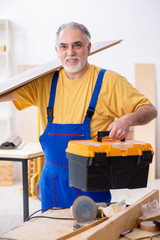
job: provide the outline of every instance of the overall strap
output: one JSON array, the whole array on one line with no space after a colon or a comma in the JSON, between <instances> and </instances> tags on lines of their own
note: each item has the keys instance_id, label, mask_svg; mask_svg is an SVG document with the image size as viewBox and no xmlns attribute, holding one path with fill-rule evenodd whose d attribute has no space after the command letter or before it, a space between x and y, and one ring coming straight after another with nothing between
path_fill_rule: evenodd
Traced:
<instances>
[{"instance_id":1,"label":"overall strap","mask_svg":"<svg viewBox=\"0 0 160 240\"><path fill-rule=\"evenodd\" d=\"M92 96L88 109L86 114L85 119L88 118L91 120L92 116L93 116L94 112L97 102L98 98L102 83L103 79L103 77L106 71L107 71L106 69L102 69L99 73L96 83Z\"/></svg>"},{"instance_id":2,"label":"overall strap","mask_svg":"<svg viewBox=\"0 0 160 240\"><path fill-rule=\"evenodd\" d=\"M51 122L52 124L53 118L53 108L55 99L56 91L57 84L59 75L59 71L56 71L52 79L51 89L50 92L50 96L49 103L47 109L47 114L48 122Z\"/></svg>"}]
</instances>

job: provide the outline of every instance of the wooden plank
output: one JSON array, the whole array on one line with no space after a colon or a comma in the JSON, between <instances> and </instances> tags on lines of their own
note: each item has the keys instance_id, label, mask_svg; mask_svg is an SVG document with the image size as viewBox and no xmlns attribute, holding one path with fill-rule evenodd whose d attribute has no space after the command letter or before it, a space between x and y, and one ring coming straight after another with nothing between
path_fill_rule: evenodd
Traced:
<instances>
[{"instance_id":1,"label":"wooden plank","mask_svg":"<svg viewBox=\"0 0 160 240\"><path fill-rule=\"evenodd\" d=\"M4 82L0 83L0 97L4 96L27 84L35 80L40 77L45 75L51 72L53 72L62 67L62 66L58 58L55 59L45 64L41 65L37 67L27 71L24 73L23 73L11 78ZM111 41L97 42L93 44L90 55L96 54L96 53L120 43L123 40L117 40L115 41Z\"/></svg>"},{"instance_id":2,"label":"wooden plank","mask_svg":"<svg viewBox=\"0 0 160 240\"><path fill-rule=\"evenodd\" d=\"M7 161L1 161L0 164L0 186L9 186L13 185L13 162Z\"/></svg>"},{"instance_id":3,"label":"wooden plank","mask_svg":"<svg viewBox=\"0 0 160 240\"><path fill-rule=\"evenodd\" d=\"M4 171L3 172L0 168L0 177L3 176L7 176L5 175L10 176L12 176L12 171L8 171L8 168L6 172L6 170ZM11 170L12 170L12 169L11 168Z\"/></svg>"},{"instance_id":4,"label":"wooden plank","mask_svg":"<svg viewBox=\"0 0 160 240\"><path fill-rule=\"evenodd\" d=\"M0 167L2 165L6 165L4 166L9 165L7 166L12 166L12 162L8 161L2 161L4 160L0 161ZM5 151L6 151L6 150L5 149Z\"/></svg>"},{"instance_id":5,"label":"wooden plank","mask_svg":"<svg viewBox=\"0 0 160 240\"><path fill-rule=\"evenodd\" d=\"M6 233L1 236L3 238L10 238L18 240L26 240L30 239L39 240L50 240L59 239L63 240L67 239L74 240L83 240L81 239L95 240L99 239L102 240L106 240L106 235L108 240L117 240L120 233L126 230L135 226L137 218L142 215L141 206L149 201L155 199L159 200L159 190L153 190L142 198L133 204L117 214L117 215L107 220L100 220L95 223L82 228L74 232L73 233L73 229L74 221L73 220L43 219L45 218L33 219L23 224L23 225ZM71 218L70 209L62 209L58 210L51 210L39 215L42 216L54 217L63 218Z\"/></svg>"},{"instance_id":6,"label":"wooden plank","mask_svg":"<svg viewBox=\"0 0 160 240\"><path fill-rule=\"evenodd\" d=\"M6 165L8 164L4 165L0 165L0 171L7 170L12 170L12 165Z\"/></svg>"},{"instance_id":7,"label":"wooden plank","mask_svg":"<svg viewBox=\"0 0 160 240\"><path fill-rule=\"evenodd\" d=\"M18 240L26 240L30 239L39 240L53 240L58 238L58 237L66 235L68 233L72 232L73 230L74 221L72 220L62 220L54 219L40 218L38 219L33 219L27 222L26 222L21 226L17 228L12 230L5 234L1 236L0 237L5 238L10 238ZM71 216L70 209L65 209L61 210L50 210L42 214L44 216L62 218L66 217L67 218L71 218Z\"/></svg>"},{"instance_id":8,"label":"wooden plank","mask_svg":"<svg viewBox=\"0 0 160 240\"><path fill-rule=\"evenodd\" d=\"M0 182L1 180L4 181L12 181L13 180L12 176L0 176Z\"/></svg>"},{"instance_id":9,"label":"wooden plank","mask_svg":"<svg viewBox=\"0 0 160 240\"><path fill-rule=\"evenodd\" d=\"M135 64L135 86L137 89L148 97L152 103L152 104L156 105L156 83L155 68L155 64ZM149 142L152 146L154 151L156 150L156 120L152 121L146 125L142 126L138 126L134 127L134 139L145 142ZM155 179L155 174L156 162L155 160L156 158L154 154L152 163L150 166L149 175L149 179Z\"/></svg>"},{"instance_id":10,"label":"wooden plank","mask_svg":"<svg viewBox=\"0 0 160 240\"><path fill-rule=\"evenodd\" d=\"M106 221L107 220L109 219L105 217L103 218L99 219L101 220L95 221L92 223L90 223L90 224L83 227L79 229L74 232L67 234L69 235L63 236L57 239L58 240L64 240L68 239L68 237L74 236L85 231L90 229L93 228L93 227L98 225L101 224L101 223Z\"/></svg>"},{"instance_id":11,"label":"wooden plank","mask_svg":"<svg viewBox=\"0 0 160 240\"><path fill-rule=\"evenodd\" d=\"M1 181L0 184L0 186L12 186L13 184L13 182L5 180L6 181Z\"/></svg>"}]
</instances>

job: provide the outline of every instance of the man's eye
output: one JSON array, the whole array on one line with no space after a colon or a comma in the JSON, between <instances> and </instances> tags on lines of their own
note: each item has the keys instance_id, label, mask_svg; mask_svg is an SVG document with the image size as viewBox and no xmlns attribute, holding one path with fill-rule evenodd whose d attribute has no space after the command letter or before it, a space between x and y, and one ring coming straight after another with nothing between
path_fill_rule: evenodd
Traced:
<instances>
[{"instance_id":1,"label":"man's eye","mask_svg":"<svg viewBox=\"0 0 160 240\"><path fill-rule=\"evenodd\" d=\"M65 46L61 46L61 49L65 49L67 47Z\"/></svg>"},{"instance_id":2,"label":"man's eye","mask_svg":"<svg viewBox=\"0 0 160 240\"><path fill-rule=\"evenodd\" d=\"M66 49L66 45L60 45L60 50L65 50Z\"/></svg>"},{"instance_id":3,"label":"man's eye","mask_svg":"<svg viewBox=\"0 0 160 240\"><path fill-rule=\"evenodd\" d=\"M75 43L74 46L74 48L81 48L82 46L82 44L80 43Z\"/></svg>"}]
</instances>

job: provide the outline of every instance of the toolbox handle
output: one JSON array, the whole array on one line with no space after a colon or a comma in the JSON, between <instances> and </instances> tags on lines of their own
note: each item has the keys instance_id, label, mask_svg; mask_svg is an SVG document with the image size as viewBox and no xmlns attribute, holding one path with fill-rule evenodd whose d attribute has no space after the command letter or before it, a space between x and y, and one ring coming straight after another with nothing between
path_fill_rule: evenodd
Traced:
<instances>
[{"instance_id":1,"label":"toolbox handle","mask_svg":"<svg viewBox=\"0 0 160 240\"><path fill-rule=\"evenodd\" d=\"M105 136L109 136L110 131L98 131L97 136L97 138L98 142L102 142L102 138ZM125 138L124 138L120 141L124 142L125 140Z\"/></svg>"}]
</instances>

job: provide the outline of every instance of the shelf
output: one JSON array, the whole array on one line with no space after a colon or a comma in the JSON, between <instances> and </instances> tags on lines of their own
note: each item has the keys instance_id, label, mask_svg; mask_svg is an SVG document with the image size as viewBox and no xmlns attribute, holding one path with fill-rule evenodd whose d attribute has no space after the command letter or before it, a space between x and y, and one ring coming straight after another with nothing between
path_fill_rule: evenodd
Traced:
<instances>
[{"instance_id":1,"label":"shelf","mask_svg":"<svg viewBox=\"0 0 160 240\"><path fill-rule=\"evenodd\" d=\"M3 52L10 52L10 24L9 20L0 20L0 50L2 47L2 50L4 46L5 47L5 51ZM0 51L0 53L2 52L4 51Z\"/></svg>"},{"instance_id":2,"label":"shelf","mask_svg":"<svg viewBox=\"0 0 160 240\"><path fill-rule=\"evenodd\" d=\"M0 82L7 80L10 76L10 24L9 20L2 19L1 21L0 19Z\"/></svg>"}]
</instances>

